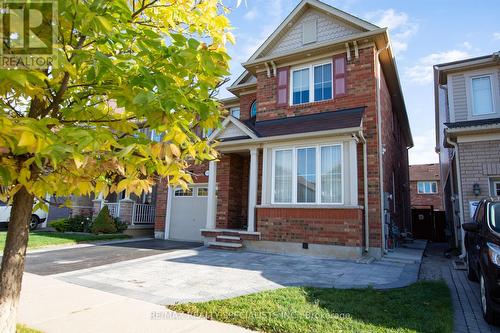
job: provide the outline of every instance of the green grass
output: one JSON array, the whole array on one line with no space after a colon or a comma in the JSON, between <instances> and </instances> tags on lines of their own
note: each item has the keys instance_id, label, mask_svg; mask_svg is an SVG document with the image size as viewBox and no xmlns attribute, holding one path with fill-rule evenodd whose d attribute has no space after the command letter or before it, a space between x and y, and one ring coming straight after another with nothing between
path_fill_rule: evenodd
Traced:
<instances>
[{"instance_id":1,"label":"green grass","mask_svg":"<svg viewBox=\"0 0 500 333\"><path fill-rule=\"evenodd\" d=\"M313 333L338 332L428 332L451 333L453 325L452 306L449 289L443 281L426 281L417 283L405 288L386 291L379 291L372 289L348 290L317 288L293 287L258 293L224 300L168 306L172 310L236 325L263 332L296 333L309 332Z\"/></svg>"},{"instance_id":2,"label":"green grass","mask_svg":"<svg viewBox=\"0 0 500 333\"><path fill-rule=\"evenodd\" d=\"M118 234L104 234L100 235L86 234L78 234L55 232L35 231L30 233L29 237L28 248L31 249L41 248L50 246L67 245L75 244L85 242L93 242L109 240L124 239L130 238L130 235ZM3 249L5 245L7 231L5 232L0 232L0 249Z\"/></svg>"},{"instance_id":3,"label":"green grass","mask_svg":"<svg viewBox=\"0 0 500 333\"><path fill-rule=\"evenodd\" d=\"M41 331L34 329L28 327L22 324L17 324L16 327L16 333L42 333Z\"/></svg>"}]
</instances>

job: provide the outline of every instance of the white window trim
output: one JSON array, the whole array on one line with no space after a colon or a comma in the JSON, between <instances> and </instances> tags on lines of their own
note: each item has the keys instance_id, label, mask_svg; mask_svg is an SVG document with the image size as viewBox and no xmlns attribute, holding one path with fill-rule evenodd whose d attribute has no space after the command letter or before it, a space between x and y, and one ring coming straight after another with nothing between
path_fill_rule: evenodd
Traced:
<instances>
[{"instance_id":1,"label":"white window trim","mask_svg":"<svg viewBox=\"0 0 500 333\"><path fill-rule=\"evenodd\" d=\"M494 86L493 82L494 78L492 74L486 74L482 75L475 75L470 77L469 80L470 87L471 103L471 116L474 117L482 117L489 116L496 113L495 111L496 109L494 94ZM480 114L475 114L474 111L474 93L472 85L472 81L475 79L485 78L489 78L490 84L490 95L492 103L492 112Z\"/></svg>"},{"instance_id":2,"label":"white window trim","mask_svg":"<svg viewBox=\"0 0 500 333\"><path fill-rule=\"evenodd\" d=\"M439 193L438 187L437 185L437 181L417 181L417 192L418 194L427 195L435 195ZM435 184L436 190L436 192L421 192L420 191L418 187L419 182L420 183L430 183L431 185L431 191L432 189L432 184ZM424 187L424 191L425 191L425 185Z\"/></svg>"},{"instance_id":3,"label":"white window trim","mask_svg":"<svg viewBox=\"0 0 500 333\"><path fill-rule=\"evenodd\" d=\"M495 193L494 192L493 196L498 196L496 192L498 184L499 185L500 185L500 181L493 181L493 189Z\"/></svg>"},{"instance_id":4,"label":"white window trim","mask_svg":"<svg viewBox=\"0 0 500 333\"><path fill-rule=\"evenodd\" d=\"M331 60L329 61L324 60L300 66L290 68L290 74L289 97L289 105L293 106L302 105L318 102L321 102L334 99L333 88L334 84L333 65L333 61ZM327 65L330 64L332 69L331 78L332 82L331 93L332 99L324 99L320 101L315 101L314 90L314 68L320 66ZM293 72L303 70L305 69L309 69L309 100L308 102L293 104Z\"/></svg>"},{"instance_id":5,"label":"white window trim","mask_svg":"<svg viewBox=\"0 0 500 333\"><path fill-rule=\"evenodd\" d=\"M499 114L499 110L497 108L500 103L500 93L498 93L499 88L498 75L496 69L488 69L471 71L465 73L466 87L467 109L468 109L467 114L469 120L482 119L487 119ZM475 78L483 77L485 76L490 76L490 80L492 96L493 106L493 113L489 113L480 115L473 115L473 106L472 79ZM453 117L452 121L454 121L454 109L453 112ZM450 112L452 111L450 108Z\"/></svg>"},{"instance_id":6,"label":"white window trim","mask_svg":"<svg viewBox=\"0 0 500 333\"><path fill-rule=\"evenodd\" d=\"M342 143L336 142L324 143L313 145L301 145L285 147L281 147L272 149L271 178L271 205L286 205L309 206L335 206L344 205L345 201L345 183L344 160L344 148ZM336 146L340 147L341 161L340 159L341 169L341 198L340 202L321 202L321 154L320 152L322 147L331 147ZM316 148L316 198L315 202L297 202L297 151L300 149L306 149L309 148ZM276 152L281 151L287 151L292 150L292 202L275 202L275 170Z\"/></svg>"}]
</instances>

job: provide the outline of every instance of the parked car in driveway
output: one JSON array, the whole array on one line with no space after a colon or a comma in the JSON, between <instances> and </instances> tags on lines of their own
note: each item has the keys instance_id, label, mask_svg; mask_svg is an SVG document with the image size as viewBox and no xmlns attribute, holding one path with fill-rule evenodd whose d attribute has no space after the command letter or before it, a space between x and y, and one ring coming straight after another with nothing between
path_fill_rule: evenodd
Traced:
<instances>
[{"instance_id":1,"label":"parked car in driveway","mask_svg":"<svg viewBox=\"0 0 500 333\"><path fill-rule=\"evenodd\" d=\"M498 324L500 320L500 198L488 198L480 201L475 212L472 222L461 225L466 232L465 240L468 278L473 281L479 281L480 285L480 292L483 315L487 322L493 324Z\"/></svg>"},{"instance_id":2,"label":"parked car in driveway","mask_svg":"<svg viewBox=\"0 0 500 333\"><path fill-rule=\"evenodd\" d=\"M39 224L42 224L47 218L47 213L41 209L39 209L32 213L30 220L30 230L33 230L37 228ZM0 201L0 224L7 226L9 222L10 216L10 214L12 206Z\"/></svg>"}]
</instances>

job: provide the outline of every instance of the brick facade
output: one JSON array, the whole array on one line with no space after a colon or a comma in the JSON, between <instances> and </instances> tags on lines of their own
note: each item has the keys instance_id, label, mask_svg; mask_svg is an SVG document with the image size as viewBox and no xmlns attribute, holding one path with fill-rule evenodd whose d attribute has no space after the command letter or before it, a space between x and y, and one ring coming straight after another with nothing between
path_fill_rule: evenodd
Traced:
<instances>
[{"instance_id":1,"label":"brick facade","mask_svg":"<svg viewBox=\"0 0 500 333\"><path fill-rule=\"evenodd\" d=\"M415 208L427 208L422 206L428 206L426 207L432 206L435 211L444 211L443 205L441 185L438 179L437 184L438 193L434 194L418 194L417 181L411 181L410 184L411 202L411 206Z\"/></svg>"},{"instance_id":2,"label":"brick facade","mask_svg":"<svg viewBox=\"0 0 500 333\"><path fill-rule=\"evenodd\" d=\"M381 176L379 164L382 159L384 174L382 181L383 191L393 196L386 208L392 219L401 229L410 229L410 189L407 144L403 134L406 124L405 119L398 119L383 73L380 79L380 120L377 108L377 64L374 46L359 48L359 57L355 57L353 53L346 65L346 93L330 100L291 106L278 106L277 101L277 76L268 77L266 72L257 72L256 92L240 94L240 120L245 121L250 118L250 108L253 102L257 100L257 111L256 122L310 114L363 107L364 111L362 126L367 148L368 190L368 198L364 197L363 146L360 142L357 147L358 175L358 205L363 208L366 199L368 199L369 231L370 248L382 248ZM359 208L291 208L257 207L256 212L256 227L263 241L292 242L359 247L364 246L364 222L363 209ZM217 200L216 227L223 229L243 229L247 226L249 157L248 150L235 153L222 154L217 165ZM164 230L166 191L161 192L159 187L157 209L157 230ZM258 193L257 204L261 204L262 180L262 150L259 150L258 177ZM194 182L208 182L203 172L199 172ZM380 129L383 146L383 157L379 153L379 133Z\"/></svg>"},{"instance_id":3,"label":"brick facade","mask_svg":"<svg viewBox=\"0 0 500 333\"><path fill-rule=\"evenodd\" d=\"M336 209L280 208L257 208L257 229L261 234L261 240L321 244L361 247L363 242L362 227L363 212L362 209Z\"/></svg>"},{"instance_id":4,"label":"brick facade","mask_svg":"<svg viewBox=\"0 0 500 333\"><path fill-rule=\"evenodd\" d=\"M477 201L483 197L491 195L490 190L490 179L500 179L500 140L494 141L489 141L462 143L458 143L462 188L464 215L464 222L470 222L470 214L469 201ZM479 196L473 194L473 184L479 184L481 192Z\"/></svg>"}]
</instances>

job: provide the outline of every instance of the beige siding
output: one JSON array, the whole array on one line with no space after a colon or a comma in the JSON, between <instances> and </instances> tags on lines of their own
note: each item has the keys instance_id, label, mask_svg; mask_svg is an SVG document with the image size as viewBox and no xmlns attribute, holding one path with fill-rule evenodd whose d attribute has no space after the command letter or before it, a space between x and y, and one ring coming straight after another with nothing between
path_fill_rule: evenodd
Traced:
<instances>
[{"instance_id":1,"label":"beige siding","mask_svg":"<svg viewBox=\"0 0 500 333\"><path fill-rule=\"evenodd\" d=\"M320 11L313 9L309 9L293 25L275 45L270 48L266 55L274 55L289 52L303 46L302 29L302 23L317 20L317 43L334 40L361 32L360 31L328 16ZM315 43L311 43L307 45L312 45Z\"/></svg>"},{"instance_id":2,"label":"beige siding","mask_svg":"<svg viewBox=\"0 0 500 333\"><path fill-rule=\"evenodd\" d=\"M467 99L466 86L466 80L464 74L460 74L456 75L452 75L451 78L452 91L453 91L451 102L453 106L454 115L452 115L452 120L454 116L454 121L466 121L468 117Z\"/></svg>"}]
</instances>

